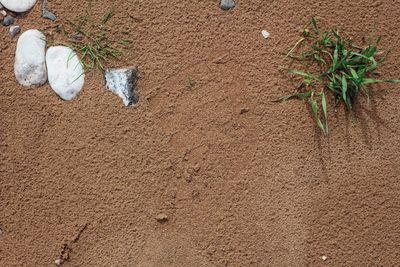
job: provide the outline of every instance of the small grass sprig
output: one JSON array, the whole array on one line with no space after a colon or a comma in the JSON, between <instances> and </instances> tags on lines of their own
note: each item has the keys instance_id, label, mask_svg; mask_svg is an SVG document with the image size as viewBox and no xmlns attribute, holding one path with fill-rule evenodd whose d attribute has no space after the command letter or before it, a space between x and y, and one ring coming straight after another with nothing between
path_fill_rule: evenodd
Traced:
<instances>
[{"instance_id":1,"label":"small grass sprig","mask_svg":"<svg viewBox=\"0 0 400 267\"><path fill-rule=\"evenodd\" d=\"M196 82L193 77L192 75L188 75L187 78L187 88L190 89L191 89L195 86Z\"/></svg>"},{"instance_id":2,"label":"small grass sprig","mask_svg":"<svg viewBox=\"0 0 400 267\"><path fill-rule=\"evenodd\" d=\"M378 48L381 38L379 37L374 41L372 37L367 47L363 47L355 46L350 40L343 37L337 29L331 29L327 31L321 31L315 18L312 18L309 23L301 30L302 36L289 51L286 55L286 58L290 58L301 62L307 71L301 71L289 68L288 72L297 76L303 77L297 93L279 98L277 101L286 101L293 98L304 99L308 99L314 119L318 127L323 131L326 136L329 133L327 93L333 94L337 104L343 103L351 113L359 95L364 95L369 102L371 97L370 92L370 85L378 83L399 83L400 80L386 80L378 79L378 73L376 69L385 58L385 54L378 52Z\"/></svg>"}]
</instances>

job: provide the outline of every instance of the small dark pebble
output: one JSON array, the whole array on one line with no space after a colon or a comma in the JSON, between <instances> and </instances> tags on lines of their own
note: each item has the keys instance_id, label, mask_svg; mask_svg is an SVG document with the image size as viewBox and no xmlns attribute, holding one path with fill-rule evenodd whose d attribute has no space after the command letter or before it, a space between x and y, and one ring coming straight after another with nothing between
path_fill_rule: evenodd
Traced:
<instances>
[{"instance_id":1,"label":"small dark pebble","mask_svg":"<svg viewBox=\"0 0 400 267\"><path fill-rule=\"evenodd\" d=\"M5 26L9 26L13 24L14 22L14 20L12 16L8 15L3 19L3 25Z\"/></svg>"},{"instance_id":2,"label":"small dark pebble","mask_svg":"<svg viewBox=\"0 0 400 267\"><path fill-rule=\"evenodd\" d=\"M61 33L62 31L62 26L61 25L57 25L56 27L56 31L55 29L56 33Z\"/></svg>"},{"instance_id":3,"label":"small dark pebble","mask_svg":"<svg viewBox=\"0 0 400 267\"><path fill-rule=\"evenodd\" d=\"M83 40L83 36L79 34L75 34L71 36L71 39L75 41L79 41L78 42Z\"/></svg>"},{"instance_id":4,"label":"small dark pebble","mask_svg":"<svg viewBox=\"0 0 400 267\"><path fill-rule=\"evenodd\" d=\"M240 114L244 114L249 112L251 110L248 108L243 108L240 110Z\"/></svg>"},{"instance_id":5,"label":"small dark pebble","mask_svg":"<svg viewBox=\"0 0 400 267\"><path fill-rule=\"evenodd\" d=\"M164 223L168 221L168 216L166 214L162 213L156 216L156 220L160 223Z\"/></svg>"}]
</instances>

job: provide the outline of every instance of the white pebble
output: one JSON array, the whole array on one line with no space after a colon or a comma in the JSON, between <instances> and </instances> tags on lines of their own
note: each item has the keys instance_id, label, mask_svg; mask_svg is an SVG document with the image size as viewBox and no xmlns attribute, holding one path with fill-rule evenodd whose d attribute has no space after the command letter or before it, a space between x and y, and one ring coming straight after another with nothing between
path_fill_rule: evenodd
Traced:
<instances>
[{"instance_id":1,"label":"white pebble","mask_svg":"<svg viewBox=\"0 0 400 267\"><path fill-rule=\"evenodd\" d=\"M324 255L320 258L324 261L328 260L327 259L327 256Z\"/></svg>"},{"instance_id":2,"label":"white pebble","mask_svg":"<svg viewBox=\"0 0 400 267\"><path fill-rule=\"evenodd\" d=\"M36 0L0 0L1 4L8 10L20 13L21 12L25 12L29 10L36 4Z\"/></svg>"},{"instance_id":3,"label":"white pebble","mask_svg":"<svg viewBox=\"0 0 400 267\"><path fill-rule=\"evenodd\" d=\"M84 84L84 80L85 76L83 67L81 62L76 54L73 50L68 47L64 46L53 46L48 49L46 56L46 61L48 73L48 77L49 83L52 89L63 99L68 101L74 99L77 95L82 89Z\"/></svg>"},{"instance_id":4,"label":"white pebble","mask_svg":"<svg viewBox=\"0 0 400 267\"><path fill-rule=\"evenodd\" d=\"M264 30L262 30L262 32L261 32L263 37L266 39L268 39L270 37L270 33L268 31Z\"/></svg>"},{"instance_id":5,"label":"white pebble","mask_svg":"<svg viewBox=\"0 0 400 267\"><path fill-rule=\"evenodd\" d=\"M63 263L62 259L56 259L55 261L55 265L58 266L59 266Z\"/></svg>"},{"instance_id":6,"label":"white pebble","mask_svg":"<svg viewBox=\"0 0 400 267\"><path fill-rule=\"evenodd\" d=\"M16 78L21 85L26 86L39 86L44 84L47 79L47 75L45 61L45 48L46 44L45 37L40 31L36 30L28 30L21 35L18 40L17 44L15 62L14 66L14 70Z\"/></svg>"}]
</instances>

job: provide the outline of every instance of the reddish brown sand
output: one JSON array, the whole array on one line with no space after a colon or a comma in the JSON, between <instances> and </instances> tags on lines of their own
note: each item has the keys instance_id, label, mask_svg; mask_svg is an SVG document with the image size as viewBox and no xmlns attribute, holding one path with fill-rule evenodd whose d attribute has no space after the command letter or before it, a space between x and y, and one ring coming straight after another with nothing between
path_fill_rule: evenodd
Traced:
<instances>
[{"instance_id":1,"label":"reddish brown sand","mask_svg":"<svg viewBox=\"0 0 400 267\"><path fill-rule=\"evenodd\" d=\"M330 138L324 138L312 123L305 102L295 101L279 104L270 102L276 97L293 91L293 84L277 70L283 62L281 53L297 40L299 28L313 15L320 16L323 26L337 26L359 43L373 31L383 35L383 46L393 50L381 70L386 78L399 78L400 1L338 1L291 1L239 0L234 10L224 12L219 9L217 0L189 1L175 0L129 1L117 0L116 15L111 21L115 26L114 38L128 37L134 41L134 47L114 66L123 66L135 63L140 66L140 105L136 108L124 108L120 99L104 89L101 73L87 74L85 88L75 101L64 102L54 94L48 85L28 91L17 84L13 75L13 65L16 40L9 40L7 28L1 26L0 87L0 266L54 266L54 262L60 255L66 259L62 266L377 266L400 266L400 90L375 93L372 104L361 103L358 112L359 122L354 127L341 106L331 117L332 132ZM88 1L52 0L49 5L61 19L84 14ZM40 5L16 20L25 29L56 25L40 18ZM105 12L110 1L93 1L93 13L98 16ZM272 33L267 43L261 35L263 28ZM191 89L186 88L189 74L196 83ZM166 215L169 221L162 223L156 221L160 214Z\"/></svg>"}]
</instances>

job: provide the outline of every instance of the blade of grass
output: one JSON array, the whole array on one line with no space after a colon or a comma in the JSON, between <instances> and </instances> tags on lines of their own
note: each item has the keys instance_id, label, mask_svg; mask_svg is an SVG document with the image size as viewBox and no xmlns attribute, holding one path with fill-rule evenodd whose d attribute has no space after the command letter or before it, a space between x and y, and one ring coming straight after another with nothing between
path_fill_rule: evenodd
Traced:
<instances>
[{"instance_id":1,"label":"blade of grass","mask_svg":"<svg viewBox=\"0 0 400 267\"><path fill-rule=\"evenodd\" d=\"M114 14L114 10L111 8L109 9L108 9L106 13L105 13L101 19L101 22L103 25L107 23L111 18Z\"/></svg>"},{"instance_id":2,"label":"blade of grass","mask_svg":"<svg viewBox=\"0 0 400 267\"><path fill-rule=\"evenodd\" d=\"M301 39L297 41L295 45L290 50L286 55L286 59L288 57L290 57L290 56L295 49L305 40L305 38L301 38Z\"/></svg>"},{"instance_id":3,"label":"blade of grass","mask_svg":"<svg viewBox=\"0 0 400 267\"><path fill-rule=\"evenodd\" d=\"M291 69L289 69L288 72L294 74L306 77L310 77L310 73L307 73Z\"/></svg>"},{"instance_id":4,"label":"blade of grass","mask_svg":"<svg viewBox=\"0 0 400 267\"><path fill-rule=\"evenodd\" d=\"M272 101L274 102L283 102L288 100L294 98L304 99L311 96L311 92L306 92L304 93L298 93L291 95L281 97L275 100Z\"/></svg>"},{"instance_id":5,"label":"blade of grass","mask_svg":"<svg viewBox=\"0 0 400 267\"><path fill-rule=\"evenodd\" d=\"M326 99L325 93L323 92L322 91L321 98L321 103L322 107L325 120L325 126L326 134L330 133L329 132L328 121L328 109Z\"/></svg>"},{"instance_id":6,"label":"blade of grass","mask_svg":"<svg viewBox=\"0 0 400 267\"><path fill-rule=\"evenodd\" d=\"M347 105L349 104L348 101L347 93L348 87L347 80L345 76L342 76L342 97L344 101Z\"/></svg>"},{"instance_id":7,"label":"blade of grass","mask_svg":"<svg viewBox=\"0 0 400 267\"><path fill-rule=\"evenodd\" d=\"M320 30L318 26L317 19L314 17L312 17L311 20L312 25L315 32L319 35L321 35L321 34Z\"/></svg>"},{"instance_id":8,"label":"blade of grass","mask_svg":"<svg viewBox=\"0 0 400 267\"><path fill-rule=\"evenodd\" d=\"M317 101L314 99L313 95L311 95L310 100L310 104L312 109L313 115L318 127L326 134L326 132L321 120L318 113L319 113L319 109Z\"/></svg>"}]
</instances>

